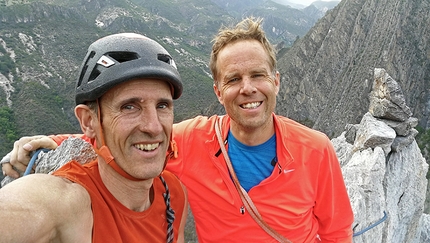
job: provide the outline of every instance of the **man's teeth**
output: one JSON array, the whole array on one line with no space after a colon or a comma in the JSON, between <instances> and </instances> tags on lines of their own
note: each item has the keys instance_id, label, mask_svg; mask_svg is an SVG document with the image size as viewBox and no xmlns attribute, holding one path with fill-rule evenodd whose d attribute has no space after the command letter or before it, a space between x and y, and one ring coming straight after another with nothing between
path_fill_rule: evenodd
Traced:
<instances>
[{"instance_id":1,"label":"man's teeth","mask_svg":"<svg viewBox=\"0 0 430 243\"><path fill-rule=\"evenodd\" d=\"M249 103L241 105L242 108L249 109L256 108L262 103L260 102L251 102L253 103Z\"/></svg>"},{"instance_id":2,"label":"man's teeth","mask_svg":"<svg viewBox=\"0 0 430 243\"><path fill-rule=\"evenodd\" d=\"M144 151L150 151L156 149L159 145L159 143L154 143L156 144L139 144L133 145L138 149Z\"/></svg>"}]
</instances>

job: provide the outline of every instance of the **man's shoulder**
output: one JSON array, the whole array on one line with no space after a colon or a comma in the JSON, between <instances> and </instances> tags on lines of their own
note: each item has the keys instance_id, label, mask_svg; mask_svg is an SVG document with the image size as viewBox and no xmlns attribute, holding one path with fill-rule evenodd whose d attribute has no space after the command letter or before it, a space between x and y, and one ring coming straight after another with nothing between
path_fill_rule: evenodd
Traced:
<instances>
[{"instance_id":1,"label":"man's shoulder","mask_svg":"<svg viewBox=\"0 0 430 243\"><path fill-rule=\"evenodd\" d=\"M11 226L16 225L25 225L26 230L10 228L5 236L7 240L8 234L14 238L16 242L22 242L17 237L25 238L26 241L39 240L45 238L50 238L53 234L57 235L55 239L62 242L82 242L91 239L92 220L91 203L89 196L83 187L62 178L46 174L31 174L11 182L0 190L0 208L5 209L0 216L0 221L7 218ZM18 230L21 232L18 237ZM75 233L80 231L80 235Z\"/></svg>"},{"instance_id":2,"label":"man's shoulder","mask_svg":"<svg viewBox=\"0 0 430 243\"><path fill-rule=\"evenodd\" d=\"M295 140L307 141L308 140L312 141L317 142L317 141L325 143L329 140L327 135L322 132L309 127L303 124L283 116L277 115L275 120L278 127L280 133L284 136L290 139Z\"/></svg>"},{"instance_id":3,"label":"man's shoulder","mask_svg":"<svg viewBox=\"0 0 430 243\"><path fill-rule=\"evenodd\" d=\"M214 129L214 125L219 116L215 115L210 117L204 116L200 116L200 115L190 119L188 119L173 125L173 132L176 134L181 134L188 131L196 132L200 130L206 133L211 133L211 130Z\"/></svg>"},{"instance_id":4,"label":"man's shoulder","mask_svg":"<svg viewBox=\"0 0 430 243\"><path fill-rule=\"evenodd\" d=\"M203 124L204 125L209 122L215 122L215 120L219 117L218 115L210 116L211 117L199 115L192 118L184 120L180 122L174 124L174 127L181 126L195 126Z\"/></svg>"},{"instance_id":5,"label":"man's shoulder","mask_svg":"<svg viewBox=\"0 0 430 243\"><path fill-rule=\"evenodd\" d=\"M63 178L47 174L38 173L36 174L31 174L23 177L10 183L0 190L10 194L13 193L15 198L20 198L24 201L37 204L38 207L47 207L51 211L60 213L64 210L70 210L73 208L82 208L83 205L89 205L90 202L90 198L88 193L84 187L80 185Z\"/></svg>"},{"instance_id":6,"label":"man's shoulder","mask_svg":"<svg viewBox=\"0 0 430 243\"><path fill-rule=\"evenodd\" d=\"M66 206L67 208L74 204L77 208L81 206L81 204L87 204L91 202L90 197L88 192L83 186L78 183L73 182L66 178L61 177L52 175L40 174L32 174L35 176L40 176L45 178L39 178L41 185L45 185L45 189L49 191L48 194L53 195L57 198L67 202L64 203L71 205Z\"/></svg>"},{"instance_id":7,"label":"man's shoulder","mask_svg":"<svg viewBox=\"0 0 430 243\"><path fill-rule=\"evenodd\" d=\"M3 188L13 188L13 190L17 190L17 194L21 190L29 191L33 191L33 194L39 193L43 193L55 195L61 194L67 192L71 187L74 183L66 179L49 174L39 173L34 174L30 174L14 181L9 184Z\"/></svg>"}]
</instances>

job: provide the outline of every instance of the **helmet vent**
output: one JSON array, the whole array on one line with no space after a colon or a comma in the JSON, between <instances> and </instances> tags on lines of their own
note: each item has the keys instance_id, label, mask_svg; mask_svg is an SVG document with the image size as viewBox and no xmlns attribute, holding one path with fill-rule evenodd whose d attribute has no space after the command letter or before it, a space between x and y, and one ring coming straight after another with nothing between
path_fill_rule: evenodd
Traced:
<instances>
[{"instance_id":1,"label":"helmet vent","mask_svg":"<svg viewBox=\"0 0 430 243\"><path fill-rule=\"evenodd\" d=\"M95 52L93 51L91 52L90 52L86 60L84 66L83 64L82 70L80 74L79 79L77 85L77 87L80 87L83 80L83 78L86 73L88 68L88 64L89 60L90 60L95 56Z\"/></svg>"},{"instance_id":2,"label":"helmet vent","mask_svg":"<svg viewBox=\"0 0 430 243\"><path fill-rule=\"evenodd\" d=\"M158 60L162 61L172 66L177 70L176 65L174 61L170 55L164 54L158 54Z\"/></svg>"},{"instance_id":3,"label":"helmet vent","mask_svg":"<svg viewBox=\"0 0 430 243\"><path fill-rule=\"evenodd\" d=\"M139 55L137 53L133 52L109 52L111 53L107 53L106 55L117 61L119 63L121 63L134 60L139 59Z\"/></svg>"},{"instance_id":4,"label":"helmet vent","mask_svg":"<svg viewBox=\"0 0 430 243\"><path fill-rule=\"evenodd\" d=\"M91 73L88 79L88 82L92 81L97 78L100 74L101 73L96 67Z\"/></svg>"},{"instance_id":5,"label":"helmet vent","mask_svg":"<svg viewBox=\"0 0 430 243\"><path fill-rule=\"evenodd\" d=\"M116 63L123 63L134 60L139 59L139 55L137 53L133 52L110 52L103 55L97 63L99 65L95 67L92 71L88 79L88 82L95 80L101 73L103 69L101 66L105 67L103 68L108 68L112 66Z\"/></svg>"}]
</instances>

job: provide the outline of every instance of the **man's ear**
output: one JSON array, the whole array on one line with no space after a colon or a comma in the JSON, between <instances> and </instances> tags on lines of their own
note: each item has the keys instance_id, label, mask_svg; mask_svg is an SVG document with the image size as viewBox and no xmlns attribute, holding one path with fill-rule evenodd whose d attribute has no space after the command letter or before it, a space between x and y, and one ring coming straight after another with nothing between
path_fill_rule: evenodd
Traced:
<instances>
[{"instance_id":1,"label":"man's ear","mask_svg":"<svg viewBox=\"0 0 430 243\"><path fill-rule=\"evenodd\" d=\"M215 83L213 86L214 92L217 97L217 98L221 105L224 105L220 90L219 90L217 85Z\"/></svg>"},{"instance_id":2,"label":"man's ear","mask_svg":"<svg viewBox=\"0 0 430 243\"><path fill-rule=\"evenodd\" d=\"M279 71L276 71L275 76L275 88L276 86L275 91L276 95L278 95L280 88L280 75Z\"/></svg>"},{"instance_id":3,"label":"man's ear","mask_svg":"<svg viewBox=\"0 0 430 243\"><path fill-rule=\"evenodd\" d=\"M95 127L98 122L97 115L94 111L91 110L88 106L83 104L80 104L75 107L75 115L79 121L82 132L88 137L91 138L95 138L96 134Z\"/></svg>"}]
</instances>

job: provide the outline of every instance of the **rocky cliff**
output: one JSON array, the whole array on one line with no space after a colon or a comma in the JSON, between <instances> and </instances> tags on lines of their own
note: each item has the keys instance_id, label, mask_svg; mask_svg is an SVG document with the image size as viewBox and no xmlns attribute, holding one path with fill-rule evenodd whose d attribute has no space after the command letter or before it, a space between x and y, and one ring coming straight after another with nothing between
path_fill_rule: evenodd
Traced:
<instances>
[{"instance_id":1,"label":"rocky cliff","mask_svg":"<svg viewBox=\"0 0 430 243\"><path fill-rule=\"evenodd\" d=\"M346 130L338 137L331 140L339 158L353 209L355 218L353 226L355 243L400 242L411 243L428 242L430 233L427 222L428 216L423 214L426 195L428 165L422 155L414 138L417 132L414 128L417 124L417 119L411 116L411 112L406 104L402 90L397 82L383 69L375 69L372 87L369 97L370 102L367 113L363 117L359 124L347 125Z\"/></svg>"},{"instance_id":2,"label":"rocky cliff","mask_svg":"<svg viewBox=\"0 0 430 243\"><path fill-rule=\"evenodd\" d=\"M343 0L316 23L316 25L283 56L279 58L279 68L282 78L282 85L278 99L277 112L281 114L292 118L324 132L331 137L338 136L348 123L354 124L359 122L368 109L370 102L368 95L372 88L373 68L378 67L384 68L390 75L396 79L403 91L405 99L414 117L418 118L420 127L430 128L430 57L430 34L429 16L430 6L430 1L398 0Z\"/></svg>"}]
</instances>

